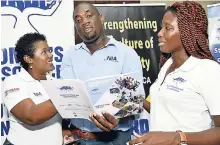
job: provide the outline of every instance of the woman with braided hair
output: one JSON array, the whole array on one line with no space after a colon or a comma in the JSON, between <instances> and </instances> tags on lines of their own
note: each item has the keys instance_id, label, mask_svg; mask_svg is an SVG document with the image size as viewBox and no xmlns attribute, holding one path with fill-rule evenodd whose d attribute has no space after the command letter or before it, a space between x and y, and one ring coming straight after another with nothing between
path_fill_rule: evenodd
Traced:
<instances>
[{"instance_id":1,"label":"woman with braided hair","mask_svg":"<svg viewBox=\"0 0 220 145\"><path fill-rule=\"evenodd\" d=\"M144 105L145 109L150 113L150 132L146 134L142 135L135 134L137 138L129 142L129 144L158 145L188 145L220 145L220 96L219 92L220 88L219 81L220 83L220 67L218 63L214 61L209 50L207 28L208 23L205 11L199 3L191 1L186 1L184 2L176 2L170 7L168 7L162 22L162 28L158 34L160 49L162 53L160 64L161 69L159 73L158 78L150 88L151 104L145 101Z\"/></svg>"}]
</instances>

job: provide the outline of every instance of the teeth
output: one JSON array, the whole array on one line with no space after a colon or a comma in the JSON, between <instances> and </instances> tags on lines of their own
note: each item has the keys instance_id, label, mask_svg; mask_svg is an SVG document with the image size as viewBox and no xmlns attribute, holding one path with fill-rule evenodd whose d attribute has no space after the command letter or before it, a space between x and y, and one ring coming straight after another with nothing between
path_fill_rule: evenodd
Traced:
<instances>
[{"instance_id":1,"label":"teeth","mask_svg":"<svg viewBox=\"0 0 220 145\"><path fill-rule=\"evenodd\" d=\"M85 32L90 32L91 30L91 28L87 28L86 27Z\"/></svg>"},{"instance_id":2,"label":"teeth","mask_svg":"<svg viewBox=\"0 0 220 145\"><path fill-rule=\"evenodd\" d=\"M163 44L165 43L161 42L157 45L160 46L165 45Z\"/></svg>"}]
</instances>

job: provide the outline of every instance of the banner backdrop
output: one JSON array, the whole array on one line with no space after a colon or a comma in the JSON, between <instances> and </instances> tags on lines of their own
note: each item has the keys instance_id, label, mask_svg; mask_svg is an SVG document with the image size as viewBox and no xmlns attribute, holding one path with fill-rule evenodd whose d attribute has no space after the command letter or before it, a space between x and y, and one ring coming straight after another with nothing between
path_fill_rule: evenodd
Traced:
<instances>
[{"instance_id":1,"label":"banner backdrop","mask_svg":"<svg viewBox=\"0 0 220 145\"><path fill-rule=\"evenodd\" d=\"M209 28L208 26L209 30L209 40L210 50L212 54L219 64L220 64L220 3L218 4L212 5L208 5L208 14Z\"/></svg>"},{"instance_id":2,"label":"banner backdrop","mask_svg":"<svg viewBox=\"0 0 220 145\"><path fill-rule=\"evenodd\" d=\"M165 8L165 4L151 4L149 5L143 4L133 5L135 4L107 5L100 5L96 4L97 7L101 14L103 14L105 20L104 25L106 35L111 35L111 36L134 49L139 55L143 70L143 78L146 95L148 96L149 92L149 88L154 81L157 77L158 73L158 68L160 51L158 45L157 34L161 28L160 25L164 14ZM142 117L138 120L135 120L131 131L134 131L138 133L145 133L149 131L148 123L149 115L146 111L140 116Z\"/></svg>"},{"instance_id":3,"label":"banner backdrop","mask_svg":"<svg viewBox=\"0 0 220 145\"><path fill-rule=\"evenodd\" d=\"M17 40L24 34L28 32L39 32L45 35L47 38L50 48L53 53L55 69L52 73L53 77L60 78L60 65L63 55L64 51L71 47L74 43L74 26L72 18L73 8L73 1L69 0L63 0L65 1L57 0L1 0L1 18L2 22L1 33L1 77L2 81L7 77L16 73L19 72L20 67L16 60L14 56L14 47ZM7 112L1 99L1 139L3 143L8 133L10 124L7 120L8 117Z\"/></svg>"}]
</instances>

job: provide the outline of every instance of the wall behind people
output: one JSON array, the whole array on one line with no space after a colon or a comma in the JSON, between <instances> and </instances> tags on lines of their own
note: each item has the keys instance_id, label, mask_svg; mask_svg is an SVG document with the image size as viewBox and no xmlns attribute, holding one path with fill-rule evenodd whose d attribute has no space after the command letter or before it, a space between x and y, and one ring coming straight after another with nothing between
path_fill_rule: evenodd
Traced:
<instances>
[{"instance_id":1,"label":"wall behind people","mask_svg":"<svg viewBox=\"0 0 220 145\"><path fill-rule=\"evenodd\" d=\"M60 64L65 50L71 47L74 43L74 33L72 17L73 7L72 1L66 0L62 1L58 0L50 0L52 1L44 0L37 0L33 1L27 0L20 1L16 0L1 0L1 18L2 22L1 33L1 77L2 81L7 77L11 75L16 74L21 69L16 58L15 59L14 50L15 44L19 37L28 32L39 32L43 34L47 37L48 43L50 48L53 53L53 57L55 69L51 74L56 78L60 78ZM1 138L3 143L8 133L10 125L8 119L8 114L6 109L3 103L1 103Z\"/></svg>"},{"instance_id":2,"label":"wall behind people","mask_svg":"<svg viewBox=\"0 0 220 145\"><path fill-rule=\"evenodd\" d=\"M165 3L167 7L168 6L171 6L174 2L179 1L184 1L182 0L171 0L167 1L155 0L154 1L150 0L140 0L140 3ZM200 1L196 0L197 1L201 4L206 11L206 14L208 10L207 5L209 5L219 3L219 0L209 0L211 1L199 0Z\"/></svg>"}]
</instances>

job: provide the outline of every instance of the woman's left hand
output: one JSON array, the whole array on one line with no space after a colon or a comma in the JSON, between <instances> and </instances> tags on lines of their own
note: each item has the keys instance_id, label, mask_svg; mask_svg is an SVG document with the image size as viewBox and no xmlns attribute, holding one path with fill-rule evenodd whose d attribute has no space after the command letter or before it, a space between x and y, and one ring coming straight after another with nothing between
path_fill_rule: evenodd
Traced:
<instances>
[{"instance_id":1,"label":"woman's left hand","mask_svg":"<svg viewBox=\"0 0 220 145\"><path fill-rule=\"evenodd\" d=\"M134 134L137 138L133 140L132 139L129 143L129 145L139 144L144 145L176 145L180 143L180 137L178 133L174 132L151 132L141 135L139 135L134 133Z\"/></svg>"}]
</instances>

